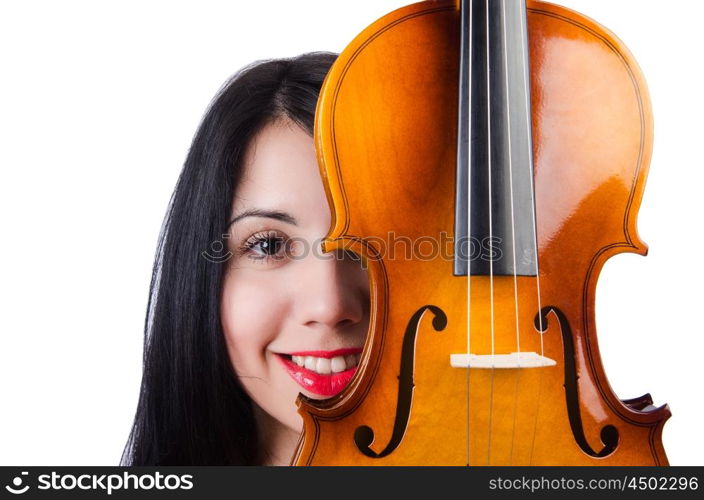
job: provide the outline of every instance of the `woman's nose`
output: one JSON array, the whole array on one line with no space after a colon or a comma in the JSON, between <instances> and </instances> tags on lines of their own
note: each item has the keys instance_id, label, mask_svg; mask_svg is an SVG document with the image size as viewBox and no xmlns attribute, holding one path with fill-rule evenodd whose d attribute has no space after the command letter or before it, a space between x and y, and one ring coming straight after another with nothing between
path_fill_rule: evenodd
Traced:
<instances>
[{"instance_id":1,"label":"woman's nose","mask_svg":"<svg viewBox=\"0 0 704 500\"><path fill-rule=\"evenodd\" d=\"M366 275L359 261L354 261L349 255L330 253L322 255L311 255L307 258L301 273L300 293L298 303L301 322L308 327L323 327L333 329L342 329L358 323L364 319L368 304L368 287Z\"/></svg>"}]
</instances>

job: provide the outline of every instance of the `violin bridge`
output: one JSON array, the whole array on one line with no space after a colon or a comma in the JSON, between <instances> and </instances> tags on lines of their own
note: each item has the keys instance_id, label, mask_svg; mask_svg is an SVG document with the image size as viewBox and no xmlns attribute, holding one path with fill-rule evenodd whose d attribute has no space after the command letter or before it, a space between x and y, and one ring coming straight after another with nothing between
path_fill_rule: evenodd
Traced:
<instances>
[{"instance_id":1,"label":"violin bridge","mask_svg":"<svg viewBox=\"0 0 704 500\"><path fill-rule=\"evenodd\" d=\"M516 352L508 354L496 354L478 355L469 353L463 354L452 354L450 357L450 366L457 368L502 369L531 368L553 366L557 364L554 360L538 354L534 352Z\"/></svg>"}]
</instances>

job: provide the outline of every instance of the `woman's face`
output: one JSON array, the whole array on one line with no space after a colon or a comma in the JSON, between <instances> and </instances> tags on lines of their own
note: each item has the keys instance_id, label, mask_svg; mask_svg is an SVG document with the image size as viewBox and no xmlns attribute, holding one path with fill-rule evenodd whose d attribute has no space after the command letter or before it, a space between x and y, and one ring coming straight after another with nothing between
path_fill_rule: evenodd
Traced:
<instances>
[{"instance_id":1,"label":"woman's face","mask_svg":"<svg viewBox=\"0 0 704 500\"><path fill-rule=\"evenodd\" d=\"M289 121L279 120L268 125L258 133L246 151L243 176L235 193L228 244L232 256L225 275L221 307L221 318L231 361L242 384L259 409L290 429L300 432L302 423L295 406L295 399L299 393L319 399L330 397L340 392L354 375L368 327L369 300L367 275L357 260L320 252L320 242L330 228L330 211L320 176L312 138L298 126Z\"/></svg>"}]
</instances>

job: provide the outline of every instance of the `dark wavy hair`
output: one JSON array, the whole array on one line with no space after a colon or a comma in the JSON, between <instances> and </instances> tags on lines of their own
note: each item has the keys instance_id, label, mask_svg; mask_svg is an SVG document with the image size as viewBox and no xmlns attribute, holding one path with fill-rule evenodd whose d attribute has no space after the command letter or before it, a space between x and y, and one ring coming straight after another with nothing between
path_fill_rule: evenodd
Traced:
<instances>
[{"instance_id":1,"label":"dark wavy hair","mask_svg":"<svg viewBox=\"0 0 704 500\"><path fill-rule=\"evenodd\" d=\"M234 192L241 176L244 152L251 139L266 124L278 118L287 117L312 135L315 109L321 85L336 56L330 53L316 52L292 58L256 62L237 73L223 86L210 105L196 133L169 204L160 232L152 275L146 316L142 383L134 422L121 459L121 465L240 465L260 463L262 456L250 399L239 383L228 355L220 320L220 297L224 266L202 256L227 231Z\"/></svg>"}]
</instances>

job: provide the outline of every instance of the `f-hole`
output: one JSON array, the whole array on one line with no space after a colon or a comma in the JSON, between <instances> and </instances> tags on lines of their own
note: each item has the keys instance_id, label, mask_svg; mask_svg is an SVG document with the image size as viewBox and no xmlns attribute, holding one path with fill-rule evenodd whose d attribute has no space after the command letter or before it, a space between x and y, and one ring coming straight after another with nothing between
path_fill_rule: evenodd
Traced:
<instances>
[{"instance_id":1,"label":"f-hole","mask_svg":"<svg viewBox=\"0 0 704 500\"><path fill-rule=\"evenodd\" d=\"M444 330L447 325L447 315L439 308L432 305L425 305L416 311L409 321L403 338L399 379L396 413L392 435L390 441L382 451L378 453L371 449L375 434L371 427L364 425L357 428L354 433L354 441L360 452L371 458L382 458L393 452L400 444L406 431L410 415L414 385L414 366L415 342L421 319L426 310L433 313L432 327L438 332Z\"/></svg>"},{"instance_id":2,"label":"f-hole","mask_svg":"<svg viewBox=\"0 0 704 500\"><path fill-rule=\"evenodd\" d=\"M534 320L535 327L542 335L547 330L549 313L554 313L558 320L562 334L564 354L564 383L566 403L570 425L575 440L584 453L595 458L605 458L614 452L619 442L619 431L614 425L606 425L601 429L600 438L604 446L599 452L593 450L586 439L583 428L579 404L578 381L575 357L574 341L569 322L563 312L553 306L546 306L536 316Z\"/></svg>"}]
</instances>

